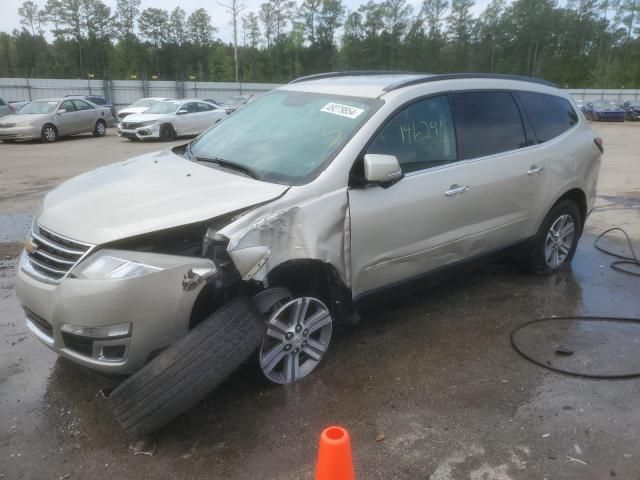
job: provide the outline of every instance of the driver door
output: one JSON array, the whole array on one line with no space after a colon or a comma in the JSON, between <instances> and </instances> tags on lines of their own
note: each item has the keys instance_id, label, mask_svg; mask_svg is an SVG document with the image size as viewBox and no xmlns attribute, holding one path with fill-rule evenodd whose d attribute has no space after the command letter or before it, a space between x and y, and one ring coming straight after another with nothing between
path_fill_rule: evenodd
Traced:
<instances>
[{"instance_id":1,"label":"driver door","mask_svg":"<svg viewBox=\"0 0 640 480\"><path fill-rule=\"evenodd\" d=\"M387 188L375 185L360 186L352 185L349 190L352 276L354 297L411 278L461 259L465 249L459 244L473 232L473 192L462 189L473 181L473 172L464 164L458 162L456 141L451 102L447 94L413 102L394 116L376 135L365 153L396 155L405 177Z\"/></svg>"},{"instance_id":2,"label":"driver door","mask_svg":"<svg viewBox=\"0 0 640 480\"><path fill-rule=\"evenodd\" d=\"M197 102L188 102L181 106L178 111L186 110L186 113L176 115L176 130L178 135L192 135L197 128L198 119L197 116Z\"/></svg>"}]
</instances>

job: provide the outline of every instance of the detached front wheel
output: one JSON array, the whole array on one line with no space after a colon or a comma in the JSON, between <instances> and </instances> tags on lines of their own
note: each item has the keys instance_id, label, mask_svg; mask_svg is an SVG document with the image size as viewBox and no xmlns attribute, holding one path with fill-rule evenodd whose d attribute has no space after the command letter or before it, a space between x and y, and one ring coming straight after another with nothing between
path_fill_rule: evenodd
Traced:
<instances>
[{"instance_id":1,"label":"detached front wheel","mask_svg":"<svg viewBox=\"0 0 640 480\"><path fill-rule=\"evenodd\" d=\"M141 435L153 432L166 424L198 403L241 365L258 347L264 336L264 320L255 309L251 300L245 297L238 297L229 301L199 324L183 338L165 350L117 387L108 398L115 418L130 434Z\"/></svg>"},{"instance_id":2,"label":"detached front wheel","mask_svg":"<svg viewBox=\"0 0 640 480\"><path fill-rule=\"evenodd\" d=\"M58 134L57 129L52 124L47 124L43 126L41 132L41 136L42 140L48 143L54 143L58 138Z\"/></svg>"}]
</instances>

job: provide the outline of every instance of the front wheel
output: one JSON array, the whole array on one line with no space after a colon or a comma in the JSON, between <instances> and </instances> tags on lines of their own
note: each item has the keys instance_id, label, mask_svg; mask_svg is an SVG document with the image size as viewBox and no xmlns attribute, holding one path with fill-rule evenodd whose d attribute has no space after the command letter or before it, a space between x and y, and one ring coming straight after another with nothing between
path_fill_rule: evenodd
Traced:
<instances>
[{"instance_id":1,"label":"front wheel","mask_svg":"<svg viewBox=\"0 0 640 480\"><path fill-rule=\"evenodd\" d=\"M41 133L41 139L46 142L51 143L55 142L58 138L58 134L57 129L52 124L47 124L43 126Z\"/></svg>"},{"instance_id":2,"label":"front wheel","mask_svg":"<svg viewBox=\"0 0 640 480\"><path fill-rule=\"evenodd\" d=\"M258 347L264 335L264 322L249 298L238 297L231 300L215 311L180 340L163 351L114 390L109 397L110 406L117 421L131 434L140 435L151 433L161 427L199 402L242 364Z\"/></svg>"},{"instance_id":3,"label":"front wheel","mask_svg":"<svg viewBox=\"0 0 640 480\"><path fill-rule=\"evenodd\" d=\"M549 274L557 272L572 261L582 230L582 219L577 204L571 200L563 200L555 205L549 212L545 218L538 233L533 241L526 259L526 267L531 273L540 274Z\"/></svg>"},{"instance_id":4,"label":"front wheel","mask_svg":"<svg viewBox=\"0 0 640 480\"><path fill-rule=\"evenodd\" d=\"M165 124L160 127L160 131L159 135L161 140L164 141L170 141L175 139L176 137L176 133L172 125L170 124Z\"/></svg>"}]
</instances>

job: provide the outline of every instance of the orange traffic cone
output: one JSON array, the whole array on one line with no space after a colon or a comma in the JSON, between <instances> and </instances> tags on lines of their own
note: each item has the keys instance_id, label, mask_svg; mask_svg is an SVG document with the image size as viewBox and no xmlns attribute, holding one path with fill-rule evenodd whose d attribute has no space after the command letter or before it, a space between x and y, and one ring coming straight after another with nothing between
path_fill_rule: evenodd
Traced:
<instances>
[{"instance_id":1,"label":"orange traffic cone","mask_svg":"<svg viewBox=\"0 0 640 480\"><path fill-rule=\"evenodd\" d=\"M315 480L355 480L355 476L352 458L351 445L349 433L343 427L333 426L325 429L321 434Z\"/></svg>"}]
</instances>

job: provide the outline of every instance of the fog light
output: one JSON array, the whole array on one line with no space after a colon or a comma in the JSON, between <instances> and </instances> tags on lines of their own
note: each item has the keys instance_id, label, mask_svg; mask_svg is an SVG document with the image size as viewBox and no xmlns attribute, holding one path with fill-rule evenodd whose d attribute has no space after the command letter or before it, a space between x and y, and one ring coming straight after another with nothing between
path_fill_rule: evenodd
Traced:
<instances>
[{"instance_id":1,"label":"fog light","mask_svg":"<svg viewBox=\"0 0 640 480\"><path fill-rule=\"evenodd\" d=\"M94 326L90 327L78 326L66 324L62 324L61 331L75 335L94 338L109 338L130 336L131 330L131 323L124 323L110 326Z\"/></svg>"}]
</instances>

